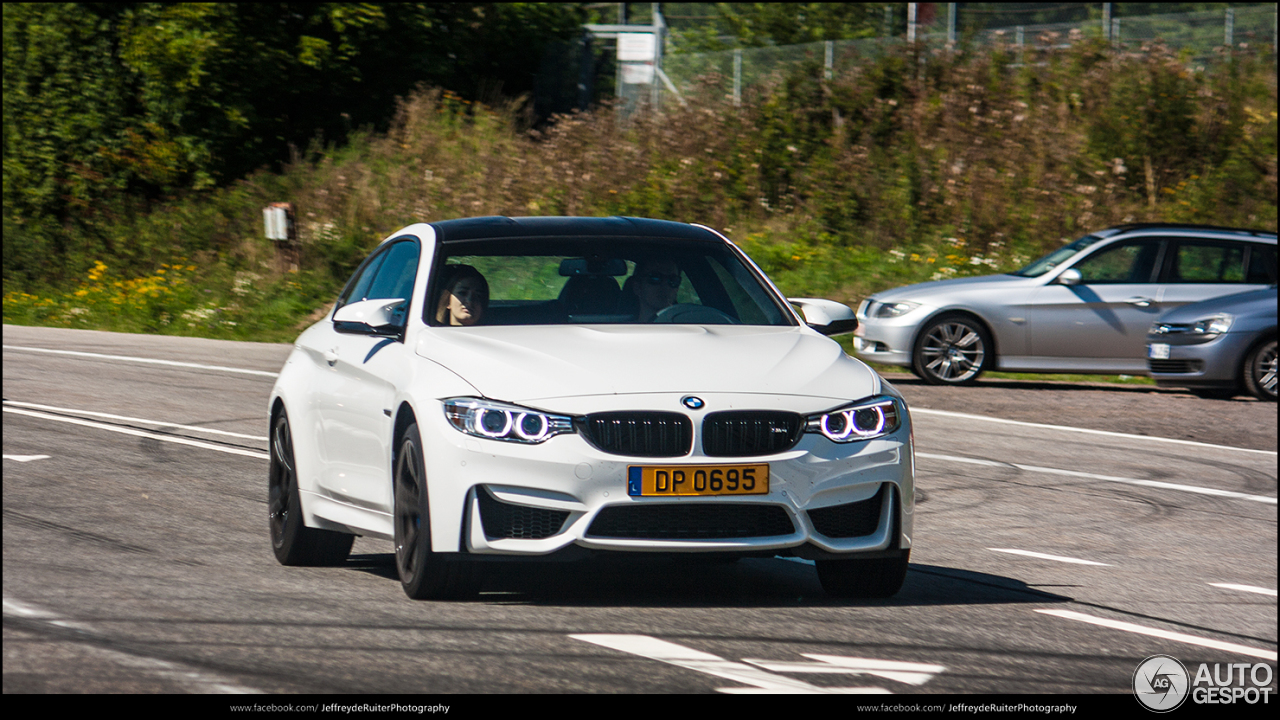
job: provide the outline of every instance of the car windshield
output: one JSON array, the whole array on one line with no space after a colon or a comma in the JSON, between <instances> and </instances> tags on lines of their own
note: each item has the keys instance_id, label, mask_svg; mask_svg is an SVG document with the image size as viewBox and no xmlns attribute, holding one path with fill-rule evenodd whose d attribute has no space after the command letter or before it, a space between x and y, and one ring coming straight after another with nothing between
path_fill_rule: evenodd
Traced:
<instances>
[{"instance_id":1,"label":"car windshield","mask_svg":"<svg viewBox=\"0 0 1280 720\"><path fill-rule=\"evenodd\" d=\"M1060 264L1103 238L1097 235L1087 235L1042 257L1021 269L1008 274L1023 277L1038 277L1052 270Z\"/></svg>"},{"instance_id":2,"label":"car windshield","mask_svg":"<svg viewBox=\"0 0 1280 720\"><path fill-rule=\"evenodd\" d=\"M573 237L569 238L507 238L447 242L442 244L430 287L426 321L433 325L449 324L448 312L451 278L478 273L487 285L487 301L477 325L510 325L662 323L788 326L795 322L757 272L747 265L731 247L723 243L653 238Z\"/></svg>"}]
</instances>

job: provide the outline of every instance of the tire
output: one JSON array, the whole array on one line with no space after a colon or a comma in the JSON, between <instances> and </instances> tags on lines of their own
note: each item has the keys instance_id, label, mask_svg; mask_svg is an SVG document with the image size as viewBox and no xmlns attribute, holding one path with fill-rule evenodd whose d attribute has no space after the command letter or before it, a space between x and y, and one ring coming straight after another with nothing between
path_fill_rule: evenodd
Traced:
<instances>
[{"instance_id":1,"label":"tire","mask_svg":"<svg viewBox=\"0 0 1280 720\"><path fill-rule=\"evenodd\" d=\"M899 550L895 557L867 559L833 560L821 560L816 562L819 579L823 588L829 595L842 598L886 598L895 595L901 588L904 582L909 563L910 550Z\"/></svg>"},{"instance_id":2,"label":"tire","mask_svg":"<svg viewBox=\"0 0 1280 720\"><path fill-rule=\"evenodd\" d=\"M888 557L868 558L853 558L845 560L819 560L815 563L820 582L825 592L834 597L867 599L892 597L902 588L909 565L910 549L900 548L899 496L896 491L892 494L894 507L891 525L892 540L888 548L891 553Z\"/></svg>"},{"instance_id":3,"label":"tire","mask_svg":"<svg viewBox=\"0 0 1280 720\"><path fill-rule=\"evenodd\" d=\"M949 314L931 320L920 333L914 347L912 359L914 372L928 383L936 385L960 385L972 383L994 363L993 344L987 331L977 320L967 315Z\"/></svg>"},{"instance_id":4,"label":"tire","mask_svg":"<svg viewBox=\"0 0 1280 720\"><path fill-rule=\"evenodd\" d=\"M1274 402L1277 400L1277 338L1272 338L1260 344L1249 352L1243 366L1242 373L1245 386L1249 393L1262 400Z\"/></svg>"},{"instance_id":5,"label":"tire","mask_svg":"<svg viewBox=\"0 0 1280 720\"><path fill-rule=\"evenodd\" d=\"M301 508L291 431L286 411L282 408L272 422L268 491L269 528L274 554L280 563L287 566L331 566L343 563L349 555L355 536L350 534L306 527Z\"/></svg>"},{"instance_id":6,"label":"tire","mask_svg":"<svg viewBox=\"0 0 1280 720\"><path fill-rule=\"evenodd\" d=\"M474 595L479 585L478 571L474 563L445 560L432 551L429 506L421 439L416 424L411 424L401 435L394 461L394 504L393 517L396 567L405 592L411 599L459 599Z\"/></svg>"}]
</instances>

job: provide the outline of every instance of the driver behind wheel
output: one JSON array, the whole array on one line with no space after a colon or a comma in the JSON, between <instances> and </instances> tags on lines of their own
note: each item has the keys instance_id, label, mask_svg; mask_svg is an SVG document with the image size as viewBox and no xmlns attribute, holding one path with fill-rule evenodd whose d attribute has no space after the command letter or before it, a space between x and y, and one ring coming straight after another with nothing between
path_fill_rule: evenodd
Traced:
<instances>
[{"instance_id":1,"label":"driver behind wheel","mask_svg":"<svg viewBox=\"0 0 1280 720\"><path fill-rule=\"evenodd\" d=\"M681 283L681 272L674 261L640 260L636 265L634 272L628 282L639 303L638 322L653 322L659 312L675 303L678 289Z\"/></svg>"}]
</instances>

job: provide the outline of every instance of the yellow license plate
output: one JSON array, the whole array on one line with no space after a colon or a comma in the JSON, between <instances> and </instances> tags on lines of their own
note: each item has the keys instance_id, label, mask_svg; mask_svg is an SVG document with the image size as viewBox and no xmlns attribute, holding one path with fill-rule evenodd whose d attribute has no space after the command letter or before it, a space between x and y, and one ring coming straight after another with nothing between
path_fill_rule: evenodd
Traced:
<instances>
[{"instance_id":1,"label":"yellow license plate","mask_svg":"<svg viewBox=\"0 0 1280 720\"><path fill-rule=\"evenodd\" d=\"M745 465L686 465L664 466L628 466L628 493L632 496L700 496L768 494L769 476L769 466L765 464Z\"/></svg>"}]
</instances>

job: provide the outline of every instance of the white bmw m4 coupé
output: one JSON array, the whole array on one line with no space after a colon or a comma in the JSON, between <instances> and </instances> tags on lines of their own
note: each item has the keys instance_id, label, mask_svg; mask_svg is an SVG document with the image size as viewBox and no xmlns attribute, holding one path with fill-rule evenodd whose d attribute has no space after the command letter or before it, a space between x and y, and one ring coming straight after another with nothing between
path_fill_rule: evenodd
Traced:
<instances>
[{"instance_id":1,"label":"white bmw m4 coup\u00e9","mask_svg":"<svg viewBox=\"0 0 1280 720\"><path fill-rule=\"evenodd\" d=\"M355 535L391 540L402 585L410 598L452 598L474 593L493 560L526 561L624 552L724 558L790 556L813 560L825 591L843 597L885 597L898 592L907 570L913 530L914 464L910 417L901 395L827 336L854 331L857 321L849 307L823 299L786 299L752 261L725 237L704 226L634 218L483 217L412 225L391 235L361 264L338 298L333 314L302 332L270 395L269 527L275 555L284 565L325 565L345 562Z\"/></svg>"}]
</instances>

